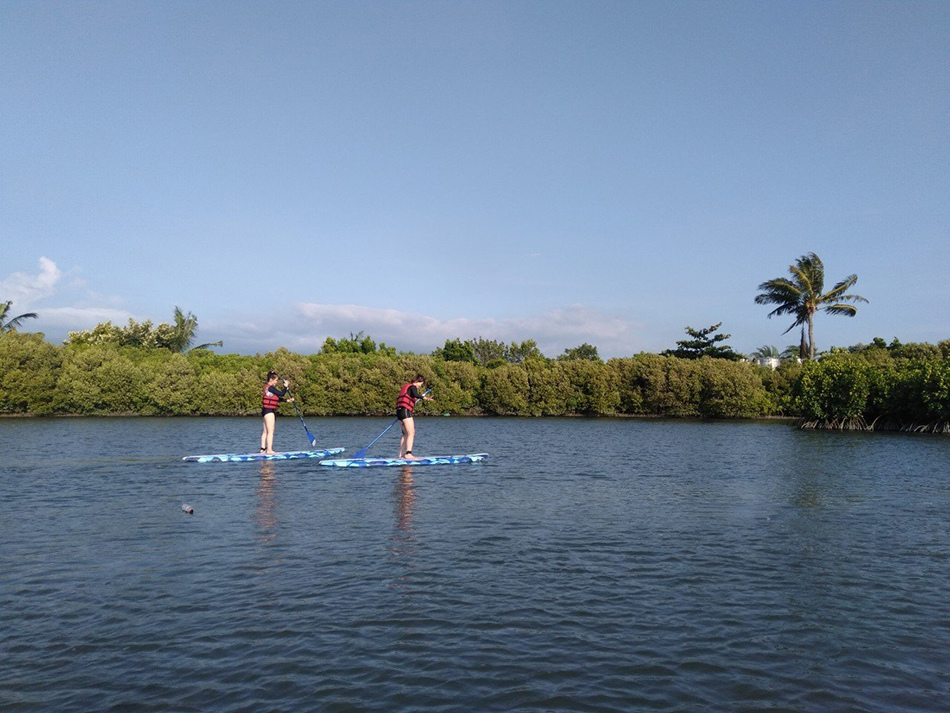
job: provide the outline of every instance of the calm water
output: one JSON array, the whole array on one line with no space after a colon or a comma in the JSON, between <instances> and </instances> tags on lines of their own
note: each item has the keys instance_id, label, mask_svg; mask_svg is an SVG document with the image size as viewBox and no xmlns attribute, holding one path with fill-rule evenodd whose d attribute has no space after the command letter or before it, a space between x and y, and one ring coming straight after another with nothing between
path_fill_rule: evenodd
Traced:
<instances>
[{"instance_id":1,"label":"calm water","mask_svg":"<svg viewBox=\"0 0 950 713\"><path fill-rule=\"evenodd\" d=\"M193 464L178 461L185 454L251 450L260 434L257 419L0 420L0 709L20 711L755 711L948 711L950 702L950 438L803 432L784 424L646 421L419 418L417 454L491 452L486 463L423 469L334 470L304 461L263 464ZM321 445L359 449L381 431L389 419L309 419ZM291 417L280 420L276 444L285 450L308 447L300 423ZM395 427L371 451L394 454L398 438Z\"/></svg>"}]
</instances>

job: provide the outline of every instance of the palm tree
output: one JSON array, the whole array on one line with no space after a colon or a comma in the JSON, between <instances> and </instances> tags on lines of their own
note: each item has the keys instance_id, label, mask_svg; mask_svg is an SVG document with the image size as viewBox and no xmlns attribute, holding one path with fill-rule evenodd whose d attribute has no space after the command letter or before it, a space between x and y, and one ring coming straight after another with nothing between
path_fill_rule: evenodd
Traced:
<instances>
[{"instance_id":1,"label":"palm tree","mask_svg":"<svg viewBox=\"0 0 950 713\"><path fill-rule=\"evenodd\" d=\"M753 355L757 357L770 358L778 358L780 355L777 347L770 345L765 345L760 347L753 352Z\"/></svg>"},{"instance_id":2,"label":"palm tree","mask_svg":"<svg viewBox=\"0 0 950 713\"><path fill-rule=\"evenodd\" d=\"M857 275L851 275L839 282L829 292L824 292L824 267L819 257L813 253L807 253L789 267L790 278L777 278L761 283L758 289L763 291L754 299L757 304L773 304L778 305L768 316L788 314L794 315L795 320L784 333L790 331L797 326L802 326L802 344L807 347L809 359L814 359L815 351L813 320L815 314L819 309L827 313L853 317L858 310L847 302L868 302L864 297L846 292L857 282ZM807 344L804 331L806 325L808 332Z\"/></svg>"},{"instance_id":3,"label":"palm tree","mask_svg":"<svg viewBox=\"0 0 950 713\"><path fill-rule=\"evenodd\" d=\"M7 319L7 316L13 303L11 300L4 303L0 303L0 332L8 332L19 327L23 320L32 318L35 319L39 315L31 312L22 314L16 317Z\"/></svg>"},{"instance_id":4,"label":"palm tree","mask_svg":"<svg viewBox=\"0 0 950 713\"><path fill-rule=\"evenodd\" d=\"M169 347L172 351L183 352L188 351L195 339L198 323L197 317L191 312L185 313L176 305L174 312L174 324L172 328L173 335L169 342ZM220 341L198 345L193 349L203 349L212 346L222 346L223 342Z\"/></svg>"},{"instance_id":5,"label":"palm tree","mask_svg":"<svg viewBox=\"0 0 950 713\"><path fill-rule=\"evenodd\" d=\"M800 345L796 344L792 344L787 346L781 353L779 356L780 359L788 361L797 360L795 359L802 360L802 351Z\"/></svg>"}]
</instances>

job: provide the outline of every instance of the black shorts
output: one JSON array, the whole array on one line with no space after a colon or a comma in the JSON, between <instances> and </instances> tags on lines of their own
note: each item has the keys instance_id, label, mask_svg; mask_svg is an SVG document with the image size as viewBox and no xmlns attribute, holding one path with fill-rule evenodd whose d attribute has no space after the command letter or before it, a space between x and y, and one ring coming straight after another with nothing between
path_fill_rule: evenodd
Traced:
<instances>
[{"instance_id":1,"label":"black shorts","mask_svg":"<svg viewBox=\"0 0 950 713\"><path fill-rule=\"evenodd\" d=\"M396 411L396 415L397 419L401 421L407 419L413 418L413 413L404 407L397 407Z\"/></svg>"},{"instance_id":2,"label":"black shorts","mask_svg":"<svg viewBox=\"0 0 950 713\"><path fill-rule=\"evenodd\" d=\"M262 417L270 413L271 414L277 414L277 410L273 409L262 409L261 415Z\"/></svg>"}]
</instances>

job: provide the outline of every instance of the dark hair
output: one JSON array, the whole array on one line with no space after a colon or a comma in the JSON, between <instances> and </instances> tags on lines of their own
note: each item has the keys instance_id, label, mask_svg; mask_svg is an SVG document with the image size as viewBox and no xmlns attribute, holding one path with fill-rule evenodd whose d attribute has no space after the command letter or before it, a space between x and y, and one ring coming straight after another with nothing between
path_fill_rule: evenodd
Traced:
<instances>
[{"instance_id":1,"label":"dark hair","mask_svg":"<svg viewBox=\"0 0 950 713\"><path fill-rule=\"evenodd\" d=\"M425 383L426 381L425 377L422 375L417 373L413 379L412 378L412 382L420 382Z\"/></svg>"},{"instance_id":2,"label":"dark hair","mask_svg":"<svg viewBox=\"0 0 950 713\"><path fill-rule=\"evenodd\" d=\"M267 380L274 378L279 376L277 372L272 370L268 372L267 376Z\"/></svg>"}]
</instances>

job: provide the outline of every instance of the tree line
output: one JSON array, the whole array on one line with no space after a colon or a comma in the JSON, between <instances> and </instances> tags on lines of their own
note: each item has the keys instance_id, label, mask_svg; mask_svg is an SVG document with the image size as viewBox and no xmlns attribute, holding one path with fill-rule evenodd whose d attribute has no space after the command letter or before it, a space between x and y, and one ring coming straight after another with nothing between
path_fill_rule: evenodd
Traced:
<instances>
[{"instance_id":1,"label":"tree line","mask_svg":"<svg viewBox=\"0 0 950 713\"><path fill-rule=\"evenodd\" d=\"M329 343L318 354L300 355L282 348L264 355L217 354L202 348L179 353L166 348L83 342L54 346L40 335L11 331L0 335L0 413L29 415L258 415L265 373L272 368L290 381L304 415L389 415L400 386L417 372L425 376L437 400L422 407L422 413L462 415L549 416L648 416L715 418L796 417L816 428L922 428L945 431L950 420L950 339L937 345L876 342L826 353L819 361L785 362L776 370L726 358L685 358L667 354L642 353L629 357L600 360L588 349L578 349L571 358L548 359L534 352L533 340L511 345L447 341L444 347L426 355L400 353L359 334Z\"/></svg>"},{"instance_id":2,"label":"tree line","mask_svg":"<svg viewBox=\"0 0 950 713\"><path fill-rule=\"evenodd\" d=\"M248 415L258 413L263 375L272 368L293 383L298 402L306 415L384 415L392 412L395 392L416 372L424 375L437 397L436 408L445 414L530 416L619 415L716 418L797 417L809 428L900 429L950 432L950 339L937 345L888 343L883 341L817 354L813 320L817 312L853 317L863 297L849 292L858 279L852 274L825 291L823 262L810 252L789 265L788 275L760 283L756 303L775 306L767 317L789 315L795 319L785 332L801 327L800 343L780 353L772 345L759 348L758 356L784 358L776 370L749 363L725 343L729 334L716 334L722 322L703 329L685 328L689 338L660 354L643 354L602 361L595 346L584 343L548 360L532 339L508 344L489 339L449 340L430 355L402 354L360 332L341 339L327 338L319 354L301 355L282 349L262 356L218 355L206 349L222 342L194 345L198 318L175 307L172 323L134 322L122 327L106 322L92 330L71 332L63 347L45 343L42 334L21 334L16 329L36 313L11 316L12 302L0 303L0 414Z\"/></svg>"}]
</instances>

